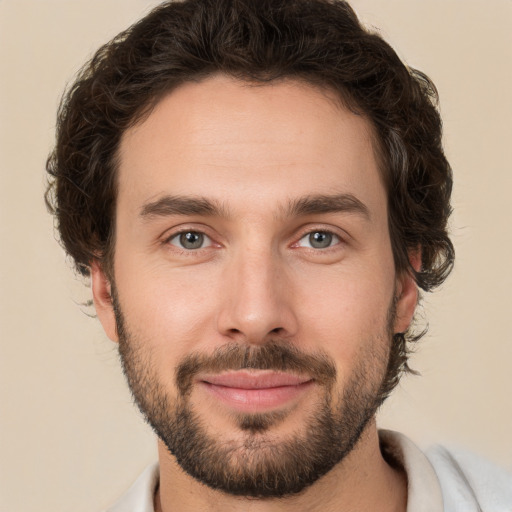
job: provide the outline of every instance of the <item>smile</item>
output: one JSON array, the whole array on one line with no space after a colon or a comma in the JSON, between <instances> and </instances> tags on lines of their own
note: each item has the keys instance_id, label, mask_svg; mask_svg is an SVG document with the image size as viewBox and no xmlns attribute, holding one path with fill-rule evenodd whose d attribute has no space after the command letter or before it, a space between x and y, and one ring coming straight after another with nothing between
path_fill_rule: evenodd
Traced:
<instances>
[{"instance_id":1,"label":"smile","mask_svg":"<svg viewBox=\"0 0 512 512\"><path fill-rule=\"evenodd\" d=\"M213 398L217 399L229 407L236 409L241 412L259 412L284 406L290 402L297 399L308 390L314 383L313 379L306 376L300 376L284 373L264 371L237 371L215 375L202 376L199 383Z\"/></svg>"}]
</instances>

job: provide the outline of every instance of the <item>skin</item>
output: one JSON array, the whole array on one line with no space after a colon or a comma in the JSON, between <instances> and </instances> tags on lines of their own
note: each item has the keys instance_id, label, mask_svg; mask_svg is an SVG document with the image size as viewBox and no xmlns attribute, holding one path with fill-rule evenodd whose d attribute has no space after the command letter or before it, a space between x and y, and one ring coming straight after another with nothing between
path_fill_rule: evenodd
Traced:
<instances>
[{"instance_id":1,"label":"skin","mask_svg":"<svg viewBox=\"0 0 512 512\"><path fill-rule=\"evenodd\" d=\"M146 120L126 132L121 141L114 269L118 297L131 332L144 341L158 377L170 396L176 396L173 369L190 352L209 353L227 343L264 344L275 334L307 353L322 350L335 362L338 374L337 390L340 394L364 354L388 352L387 315L391 303L396 296L395 332L404 332L411 322L417 299L417 289L411 275L396 276L387 223L387 197L372 145L372 128L367 120L346 110L333 94L292 80L254 86L220 75L182 86L162 99ZM387 465L380 452L375 420L369 423L352 452L333 469L299 495L281 500L258 500L229 496L204 486L183 472L163 444L159 441L160 488L154 504L158 511L204 511L353 510L406 511L406 476ZM244 434L235 426L228 408L194 385L192 392L194 410L223 440L239 440ZM189 214L141 215L146 206L168 195L205 198L224 207L214 214ZM313 195L351 194L367 211L343 211L294 214L288 210L289 203ZM285 438L304 422L310 408L320 399L320 390L314 386L278 408L286 413L272 433L276 439ZM108 281L99 262L92 262L92 288L97 313L109 338L118 340ZM198 250L181 249L176 234L181 229L206 233L206 243ZM336 235L327 249L309 247L309 232L328 231Z\"/></svg>"}]
</instances>

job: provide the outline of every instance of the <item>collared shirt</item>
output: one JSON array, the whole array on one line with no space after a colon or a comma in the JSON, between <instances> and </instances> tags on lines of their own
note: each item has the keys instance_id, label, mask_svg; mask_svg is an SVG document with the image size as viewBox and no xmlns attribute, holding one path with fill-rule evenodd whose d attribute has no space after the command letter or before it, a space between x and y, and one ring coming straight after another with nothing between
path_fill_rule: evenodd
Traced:
<instances>
[{"instance_id":1,"label":"collared shirt","mask_svg":"<svg viewBox=\"0 0 512 512\"><path fill-rule=\"evenodd\" d=\"M462 451L449 450L441 446L436 446L423 453L412 441L402 434L382 429L379 433L383 454L393 459L393 463L401 466L406 473L408 482L407 512L512 512L512 474L475 455ZM107 512L154 512L153 500L159 477L158 463L146 469L131 487L113 507L109 508Z\"/></svg>"}]
</instances>

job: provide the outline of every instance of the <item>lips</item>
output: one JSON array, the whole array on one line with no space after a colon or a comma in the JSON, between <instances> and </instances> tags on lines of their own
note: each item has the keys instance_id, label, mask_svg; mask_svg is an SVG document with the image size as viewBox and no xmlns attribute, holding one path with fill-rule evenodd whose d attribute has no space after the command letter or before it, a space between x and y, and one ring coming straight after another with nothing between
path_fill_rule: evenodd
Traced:
<instances>
[{"instance_id":1,"label":"lips","mask_svg":"<svg viewBox=\"0 0 512 512\"><path fill-rule=\"evenodd\" d=\"M308 377L292 375L292 374L269 371L263 371L240 371L214 375L209 376L205 376L200 380L219 386L244 389L259 389L272 388L286 386L297 386L312 379Z\"/></svg>"},{"instance_id":2,"label":"lips","mask_svg":"<svg viewBox=\"0 0 512 512\"><path fill-rule=\"evenodd\" d=\"M211 375L204 375L200 377L199 381L203 388L214 398L219 400L229 407L246 412L258 412L283 406L298 398L314 383L310 377L264 370L252 371L247 370Z\"/></svg>"}]
</instances>

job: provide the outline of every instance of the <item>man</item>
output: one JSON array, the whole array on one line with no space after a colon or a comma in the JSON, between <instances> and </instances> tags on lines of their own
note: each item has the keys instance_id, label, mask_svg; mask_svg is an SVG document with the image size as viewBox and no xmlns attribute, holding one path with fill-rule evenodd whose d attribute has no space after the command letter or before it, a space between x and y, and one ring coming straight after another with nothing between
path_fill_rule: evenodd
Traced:
<instances>
[{"instance_id":1,"label":"man","mask_svg":"<svg viewBox=\"0 0 512 512\"><path fill-rule=\"evenodd\" d=\"M347 3L322 0L190 0L165 4L99 50L64 99L59 115L57 145L47 164L52 177L47 198L57 218L61 239L80 272L91 277L95 309L108 336L118 344L122 365L136 403L158 436L160 465L148 469L111 511L188 510L377 510L381 511L508 510L512 507L511 479L507 474L439 448L426 457L404 435L376 430L375 413L407 368L408 342L419 337L411 327L420 287L427 292L443 282L452 268L454 252L446 230L450 210L451 170L441 147L441 127L434 86L423 73L406 68L383 39L362 29Z\"/></svg>"}]
</instances>

